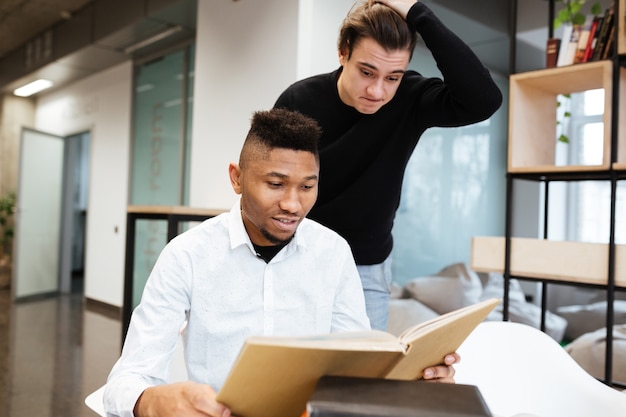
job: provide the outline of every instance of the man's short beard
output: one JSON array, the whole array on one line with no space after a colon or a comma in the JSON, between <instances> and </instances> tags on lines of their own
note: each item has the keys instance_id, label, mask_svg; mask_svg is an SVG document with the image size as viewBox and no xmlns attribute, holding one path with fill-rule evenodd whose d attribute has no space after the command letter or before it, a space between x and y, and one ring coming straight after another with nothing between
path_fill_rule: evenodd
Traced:
<instances>
[{"instance_id":1,"label":"man's short beard","mask_svg":"<svg viewBox=\"0 0 626 417\"><path fill-rule=\"evenodd\" d=\"M274 245L285 245L290 242L293 237L293 235L292 235L287 239L281 239L273 235L263 228L259 228L263 236Z\"/></svg>"}]
</instances>

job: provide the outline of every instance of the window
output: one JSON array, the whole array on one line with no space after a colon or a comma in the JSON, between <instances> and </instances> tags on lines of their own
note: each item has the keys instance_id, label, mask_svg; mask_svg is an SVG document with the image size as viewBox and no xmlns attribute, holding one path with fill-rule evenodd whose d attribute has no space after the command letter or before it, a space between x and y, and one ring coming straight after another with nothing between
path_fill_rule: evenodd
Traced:
<instances>
[{"instance_id":1,"label":"window","mask_svg":"<svg viewBox=\"0 0 626 417\"><path fill-rule=\"evenodd\" d=\"M567 203L565 208L566 218L565 239L596 243L607 243L609 239L610 221L611 183L605 180L599 181L570 181L566 186L566 199ZM604 96L604 90L597 89L571 95L570 104L571 115L568 126L564 126L564 131L570 139L569 144L557 144L557 158L565 158L568 164L587 165L594 165L601 164L603 151L603 125L602 121ZM623 180L618 185L616 205L617 213L624 213L626 209L626 184ZM623 216L617 215L616 220L616 243L626 243L626 223Z\"/></svg>"}]
</instances>

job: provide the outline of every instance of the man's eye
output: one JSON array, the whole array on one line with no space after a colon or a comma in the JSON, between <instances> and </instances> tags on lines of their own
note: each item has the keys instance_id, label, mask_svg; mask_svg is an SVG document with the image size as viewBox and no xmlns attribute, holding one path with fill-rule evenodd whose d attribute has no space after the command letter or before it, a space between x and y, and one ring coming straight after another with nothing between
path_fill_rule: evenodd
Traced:
<instances>
[{"instance_id":1,"label":"man's eye","mask_svg":"<svg viewBox=\"0 0 626 417\"><path fill-rule=\"evenodd\" d=\"M372 75L372 73L371 72L367 70L361 69L361 71L362 75L367 76L368 76L368 77Z\"/></svg>"},{"instance_id":2,"label":"man's eye","mask_svg":"<svg viewBox=\"0 0 626 417\"><path fill-rule=\"evenodd\" d=\"M302 188L306 190L309 190L314 188L314 185L304 185Z\"/></svg>"},{"instance_id":3,"label":"man's eye","mask_svg":"<svg viewBox=\"0 0 626 417\"><path fill-rule=\"evenodd\" d=\"M393 76L395 77L387 77L387 80L392 82L396 82L400 80L400 77L399 77Z\"/></svg>"},{"instance_id":4,"label":"man's eye","mask_svg":"<svg viewBox=\"0 0 626 417\"><path fill-rule=\"evenodd\" d=\"M269 181L269 186L273 188L277 188L282 186L282 183L270 182Z\"/></svg>"}]
</instances>

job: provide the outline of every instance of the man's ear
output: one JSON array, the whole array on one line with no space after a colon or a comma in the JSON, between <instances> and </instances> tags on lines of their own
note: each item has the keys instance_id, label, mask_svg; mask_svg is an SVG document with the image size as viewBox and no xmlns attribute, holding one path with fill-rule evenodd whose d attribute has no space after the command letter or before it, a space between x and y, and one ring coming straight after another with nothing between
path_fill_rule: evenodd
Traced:
<instances>
[{"instance_id":1,"label":"man's ear","mask_svg":"<svg viewBox=\"0 0 626 417\"><path fill-rule=\"evenodd\" d=\"M338 49L338 57L340 66L344 66L346 61L347 61L347 52L348 54L347 48L344 49L346 49L345 53L340 49Z\"/></svg>"},{"instance_id":2,"label":"man's ear","mask_svg":"<svg viewBox=\"0 0 626 417\"><path fill-rule=\"evenodd\" d=\"M230 163L228 169L230 181L233 188L236 194L241 194L241 170L238 164Z\"/></svg>"}]
</instances>

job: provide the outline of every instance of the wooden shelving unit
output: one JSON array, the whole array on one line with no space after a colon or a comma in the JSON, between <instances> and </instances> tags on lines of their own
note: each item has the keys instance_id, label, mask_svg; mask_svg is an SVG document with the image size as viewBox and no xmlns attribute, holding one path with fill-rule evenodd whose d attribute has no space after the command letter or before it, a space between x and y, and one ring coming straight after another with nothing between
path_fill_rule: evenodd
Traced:
<instances>
[{"instance_id":1,"label":"wooden shelving unit","mask_svg":"<svg viewBox=\"0 0 626 417\"><path fill-rule=\"evenodd\" d=\"M546 280L603 286L608 284L608 257L609 246L604 244L568 241L554 241L546 239L518 238L510 238L511 248L510 275ZM505 273L505 237L474 237L472 240L470 266L472 270L479 272L494 272ZM615 286L626 289L626 245L615 245L616 254L615 271Z\"/></svg>"},{"instance_id":2,"label":"wooden shelving unit","mask_svg":"<svg viewBox=\"0 0 626 417\"><path fill-rule=\"evenodd\" d=\"M626 31L625 16L624 12L626 12L626 0L618 0L618 6L617 11L619 12L618 16L617 29L617 55L626 55Z\"/></svg>"},{"instance_id":3,"label":"wooden shelving unit","mask_svg":"<svg viewBox=\"0 0 626 417\"><path fill-rule=\"evenodd\" d=\"M616 290L626 290L626 245L615 245L616 194L618 181L626 181L626 68L626 24L625 20L626 0L618 0L615 5L617 48L611 59L513 74L510 78L507 184L505 237L475 237L472 242L471 268L479 272L501 272L504 277L503 319L508 320L508 295L511 278L540 281L542 286L542 329L545 329L546 293L548 283L591 286L605 289L607 298L605 382L612 385L613 306ZM544 225L548 222L549 183L556 181L581 181L592 180L607 181L611 186L609 243L604 244L549 240L546 226L543 237L538 239L512 237L513 203L513 189L516 179L545 182ZM556 165L557 97L564 94L583 92L593 89L604 89L604 105L601 162L595 165ZM618 385L626 383L619 380ZM549 4L554 7L554 0Z\"/></svg>"},{"instance_id":4,"label":"wooden shelving unit","mask_svg":"<svg viewBox=\"0 0 626 417\"><path fill-rule=\"evenodd\" d=\"M538 172L570 172L608 170L611 166L611 121L613 116L612 107L613 63L609 61L599 61L582 64L540 70L516 74L510 77L509 137L508 142L508 173ZM579 165L555 166L557 115L557 95L581 92L593 89L604 89L604 112L603 119L604 125L603 156L601 165ZM626 71L620 71L620 79L626 82ZM626 146L626 139L622 139L622 146ZM626 119L622 118L620 123L625 124Z\"/></svg>"}]
</instances>

